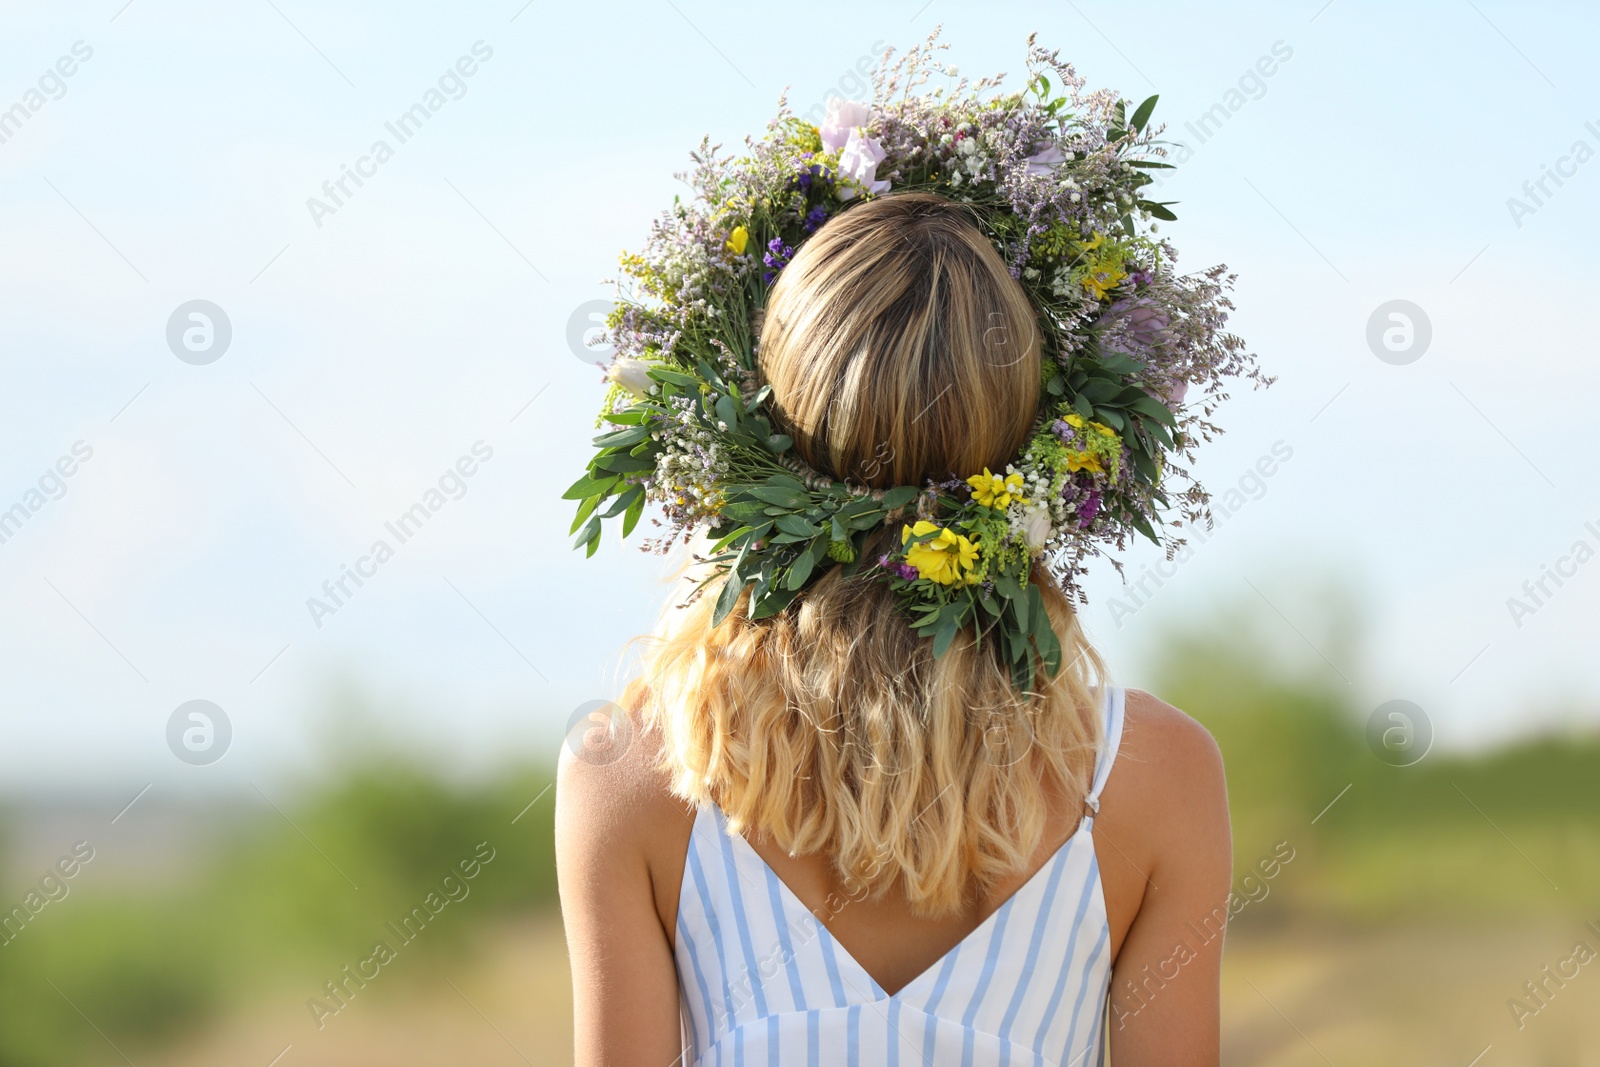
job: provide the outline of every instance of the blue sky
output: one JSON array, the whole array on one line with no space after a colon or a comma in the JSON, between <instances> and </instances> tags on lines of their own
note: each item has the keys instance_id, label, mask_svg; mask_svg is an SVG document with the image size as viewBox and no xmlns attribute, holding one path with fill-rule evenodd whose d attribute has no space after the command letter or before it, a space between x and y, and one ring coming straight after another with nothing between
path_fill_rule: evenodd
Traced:
<instances>
[{"instance_id":1,"label":"blue sky","mask_svg":"<svg viewBox=\"0 0 1600 1067\"><path fill-rule=\"evenodd\" d=\"M1234 325L1280 382L1267 392L1236 391L1198 473L1243 501L1150 597L1125 590L1108 566L1093 575L1086 621L1123 682L1136 685L1166 626L1254 597L1288 655L1349 683L1366 703L1409 698L1428 710L1443 745L1469 746L1597 714L1600 562L1575 562L1576 542L1600 549L1592 405L1600 387L1590 323L1599 164L1575 149L1600 150L1594 15L1575 5L1310 3L1089 5L809 4L802 8L699 3L387 5L262 0L220 7L118 1L4 10L0 109L28 109L0 143L0 360L0 511L40 490L47 499L0 549L0 778L17 790L156 782L195 788L292 778L342 746L405 738L464 769L520 752L544 752L578 703L615 694L618 649L652 623L664 562L613 540L590 562L567 550L568 509L551 501L581 468L600 384L565 339L575 309L605 296L618 251L638 245L703 133L731 147L763 126L786 84L796 111L857 86L852 70L883 41L904 49L942 22L951 60L967 73L1020 72L1029 31L1073 60L1092 85L1162 98L1156 112L1191 155L1162 188L1181 216L1169 229L1190 268L1226 261L1239 275ZM447 503L332 613L315 620L306 605L444 477ZM173 708L210 699L230 716L233 747L213 766L179 764L164 739ZM180 361L166 343L169 317L194 299L222 307L233 338L214 363ZM1395 299L1421 307L1433 337L1414 363L1385 363L1367 346L1368 319ZM380 702L370 721L330 721L324 693L346 680ZM1342 597L1371 624L1363 647L1347 649L1328 626ZM1517 620L1506 602L1558 563L1571 574ZM385 128L436 88L445 102L404 144ZM365 171L330 213L307 208L348 167ZM80 443L93 453L57 483L48 473ZM1280 460L1266 478L1249 473L1276 446ZM1135 579L1158 553L1128 555ZM478 447L471 477L447 476ZM363 162L381 137L393 158Z\"/></svg>"}]
</instances>

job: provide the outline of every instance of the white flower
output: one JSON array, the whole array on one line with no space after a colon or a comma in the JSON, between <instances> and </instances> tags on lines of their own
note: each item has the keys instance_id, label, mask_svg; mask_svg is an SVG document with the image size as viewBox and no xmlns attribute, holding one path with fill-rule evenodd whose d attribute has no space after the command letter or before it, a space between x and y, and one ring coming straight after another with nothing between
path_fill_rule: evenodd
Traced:
<instances>
[{"instance_id":1,"label":"white flower","mask_svg":"<svg viewBox=\"0 0 1600 1067\"><path fill-rule=\"evenodd\" d=\"M619 357L610 365L605 373L606 380L616 383L635 395L642 397L647 395L655 387L648 375L649 364L645 361L630 357Z\"/></svg>"},{"instance_id":2,"label":"white flower","mask_svg":"<svg viewBox=\"0 0 1600 1067\"><path fill-rule=\"evenodd\" d=\"M1030 550L1037 551L1043 547L1048 540L1051 532L1051 521L1048 506L1036 504L1028 509L1024 517L1024 542Z\"/></svg>"},{"instance_id":3,"label":"white flower","mask_svg":"<svg viewBox=\"0 0 1600 1067\"><path fill-rule=\"evenodd\" d=\"M829 99L823 123L819 129L825 151L838 151L844 146L854 129L865 126L871 120L871 110L868 104L836 98Z\"/></svg>"},{"instance_id":4,"label":"white flower","mask_svg":"<svg viewBox=\"0 0 1600 1067\"><path fill-rule=\"evenodd\" d=\"M842 175L852 183L841 187L838 194L841 200L853 199L860 190L853 186L858 186L875 195L887 192L890 187L890 181L876 178L877 167L886 158L886 152L876 139L864 136L859 128L852 128L839 156L839 168Z\"/></svg>"}]
</instances>

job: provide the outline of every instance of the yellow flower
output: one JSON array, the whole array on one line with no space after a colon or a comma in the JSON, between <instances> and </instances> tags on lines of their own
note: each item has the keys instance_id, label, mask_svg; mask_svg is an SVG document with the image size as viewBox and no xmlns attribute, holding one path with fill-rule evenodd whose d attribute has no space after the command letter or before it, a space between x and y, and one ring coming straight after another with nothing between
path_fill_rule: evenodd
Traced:
<instances>
[{"instance_id":1,"label":"yellow flower","mask_svg":"<svg viewBox=\"0 0 1600 1067\"><path fill-rule=\"evenodd\" d=\"M1074 472L1082 470L1086 470L1096 473L1105 473L1098 457L1091 452L1085 451L1067 454L1067 462L1068 470Z\"/></svg>"},{"instance_id":2,"label":"yellow flower","mask_svg":"<svg viewBox=\"0 0 1600 1067\"><path fill-rule=\"evenodd\" d=\"M1085 426L1094 431L1108 437L1117 437L1116 432L1109 427L1098 422L1086 422L1082 416L1075 413L1068 413L1062 419L1076 429L1083 430Z\"/></svg>"},{"instance_id":3,"label":"yellow flower","mask_svg":"<svg viewBox=\"0 0 1600 1067\"><path fill-rule=\"evenodd\" d=\"M974 498L979 504L1003 510L1013 501L1027 503L1022 494L1023 484L1022 474L1014 472L1003 477L992 473L985 467L981 475L975 475L967 479L967 484L972 488Z\"/></svg>"},{"instance_id":4,"label":"yellow flower","mask_svg":"<svg viewBox=\"0 0 1600 1067\"><path fill-rule=\"evenodd\" d=\"M961 585L977 564L977 547L971 540L947 528L943 528L923 519L912 526L902 526L902 546L912 537L937 532L937 536L913 545L906 552L906 561L917 570L919 577L929 579L944 585Z\"/></svg>"},{"instance_id":5,"label":"yellow flower","mask_svg":"<svg viewBox=\"0 0 1600 1067\"><path fill-rule=\"evenodd\" d=\"M727 242L727 247L737 255L743 255L746 249L749 237L749 232L745 226L741 225L732 229Z\"/></svg>"},{"instance_id":6,"label":"yellow flower","mask_svg":"<svg viewBox=\"0 0 1600 1067\"><path fill-rule=\"evenodd\" d=\"M1106 249L1100 258L1087 257L1083 265L1084 273L1082 284L1098 299L1105 299L1106 295L1128 276L1123 267L1123 254L1116 246ZM1099 251L1105 242L1104 234L1096 233L1092 239L1078 246L1083 253Z\"/></svg>"}]
</instances>

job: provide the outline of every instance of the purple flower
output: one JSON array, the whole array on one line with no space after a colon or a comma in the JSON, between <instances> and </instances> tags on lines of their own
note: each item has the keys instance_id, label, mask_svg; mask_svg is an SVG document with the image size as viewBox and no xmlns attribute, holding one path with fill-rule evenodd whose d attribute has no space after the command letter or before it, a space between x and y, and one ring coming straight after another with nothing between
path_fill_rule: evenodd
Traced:
<instances>
[{"instance_id":1,"label":"purple flower","mask_svg":"<svg viewBox=\"0 0 1600 1067\"><path fill-rule=\"evenodd\" d=\"M1025 170L1028 175L1049 176L1057 166L1067 161L1061 150L1054 145L1047 145L1040 150L1025 157Z\"/></svg>"},{"instance_id":2,"label":"purple flower","mask_svg":"<svg viewBox=\"0 0 1600 1067\"><path fill-rule=\"evenodd\" d=\"M813 164L800 170L791 183L791 188L796 188L809 194L814 181L832 182L832 174L828 167L821 164ZM811 158L808 152L804 158Z\"/></svg>"},{"instance_id":3,"label":"purple flower","mask_svg":"<svg viewBox=\"0 0 1600 1067\"><path fill-rule=\"evenodd\" d=\"M877 178L877 167L886 159L886 152L878 140L863 136L859 128L852 128L846 141L840 150L839 165L841 171L850 182L838 190L839 200L851 200L862 191L875 195L887 192L891 186L889 180Z\"/></svg>"},{"instance_id":4,"label":"purple flower","mask_svg":"<svg viewBox=\"0 0 1600 1067\"><path fill-rule=\"evenodd\" d=\"M766 266L771 269L763 273L763 281L769 284L776 275L790 260L793 254L793 248L783 242L781 238L773 238L768 245L768 250L763 259Z\"/></svg>"},{"instance_id":5,"label":"purple flower","mask_svg":"<svg viewBox=\"0 0 1600 1067\"><path fill-rule=\"evenodd\" d=\"M885 553L878 558L878 565L906 581L913 581L918 579L919 575L915 567L909 564L895 561L889 554Z\"/></svg>"},{"instance_id":6,"label":"purple flower","mask_svg":"<svg viewBox=\"0 0 1600 1067\"><path fill-rule=\"evenodd\" d=\"M825 151L839 151L847 142L854 129L865 126L871 121L872 114L870 104L854 101L847 101L839 97L834 97L828 101L825 117L818 131Z\"/></svg>"},{"instance_id":7,"label":"purple flower","mask_svg":"<svg viewBox=\"0 0 1600 1067\"><path fill-rule=\"evenodd\" d=\"M1080 521L1080 527L1087 528L1094 520L1098 513L1101 501L1099 490L1090 490L1086 498L1078 507L1078 513Z\"/></svg>"},{"instance_id":8,"label":"purple flower","mask_svg":"<svg viewBox=\"0 0 1600 1067\"><path fill-rule=\"evenodd\" d=\"M812 208L805 218L803 225L805 232L813 234L826 220L828 215L824 206L819 204Z\"/></svg>"}]
</instances>

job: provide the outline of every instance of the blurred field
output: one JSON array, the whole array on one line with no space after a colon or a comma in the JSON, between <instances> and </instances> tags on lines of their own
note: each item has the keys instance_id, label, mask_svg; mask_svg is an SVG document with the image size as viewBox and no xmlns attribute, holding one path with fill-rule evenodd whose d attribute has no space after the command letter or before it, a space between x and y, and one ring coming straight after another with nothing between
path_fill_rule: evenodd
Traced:
<instances>
[{"instance_id":1,"label":"blurred field","mask_svg":"<svg viewBox=\"0 0 1600 1067\"><path fill-rule=\"evenodd\" d=\"M40 874L78 839L89 840L96 854L0 951L0 1067L93 1064L171 1065L550 1064L571 1062L570 997L552 873L549 767L533 767L489 781L447 784L414 760L390 758L349 767L343 779L281 802L258 795L178 809L145 802L111 825L119 803L91 798L15 807L7 813L1 901L10 909L39 887ZM1508 1064L1600 1065L1600 965L1570 962L1579 941L1600 952L1600 859L1600 737L1544 737L1471 758L1434 753L1413 767L1389 767L1372 752L1362 731L1366 715L1341 682L1286 665L1237 621L1174 637L1148 686L1202 719L1218 738L1228 762L1240 892L1251 899L1230 928L1224 983L1225 1063L1248 1065ZM1288 847L1294 855L1270 880L1245 881L1257 862ZM377 941L392 945L392 960L372 963ZM1520 1029L1508 1001L1524 1003ZM364 985L344 969L366 967ZM412 914L409 940L396 928ZM1523 983L1544 983L1537 1000Z\"/></svg>"}]
</instances>

